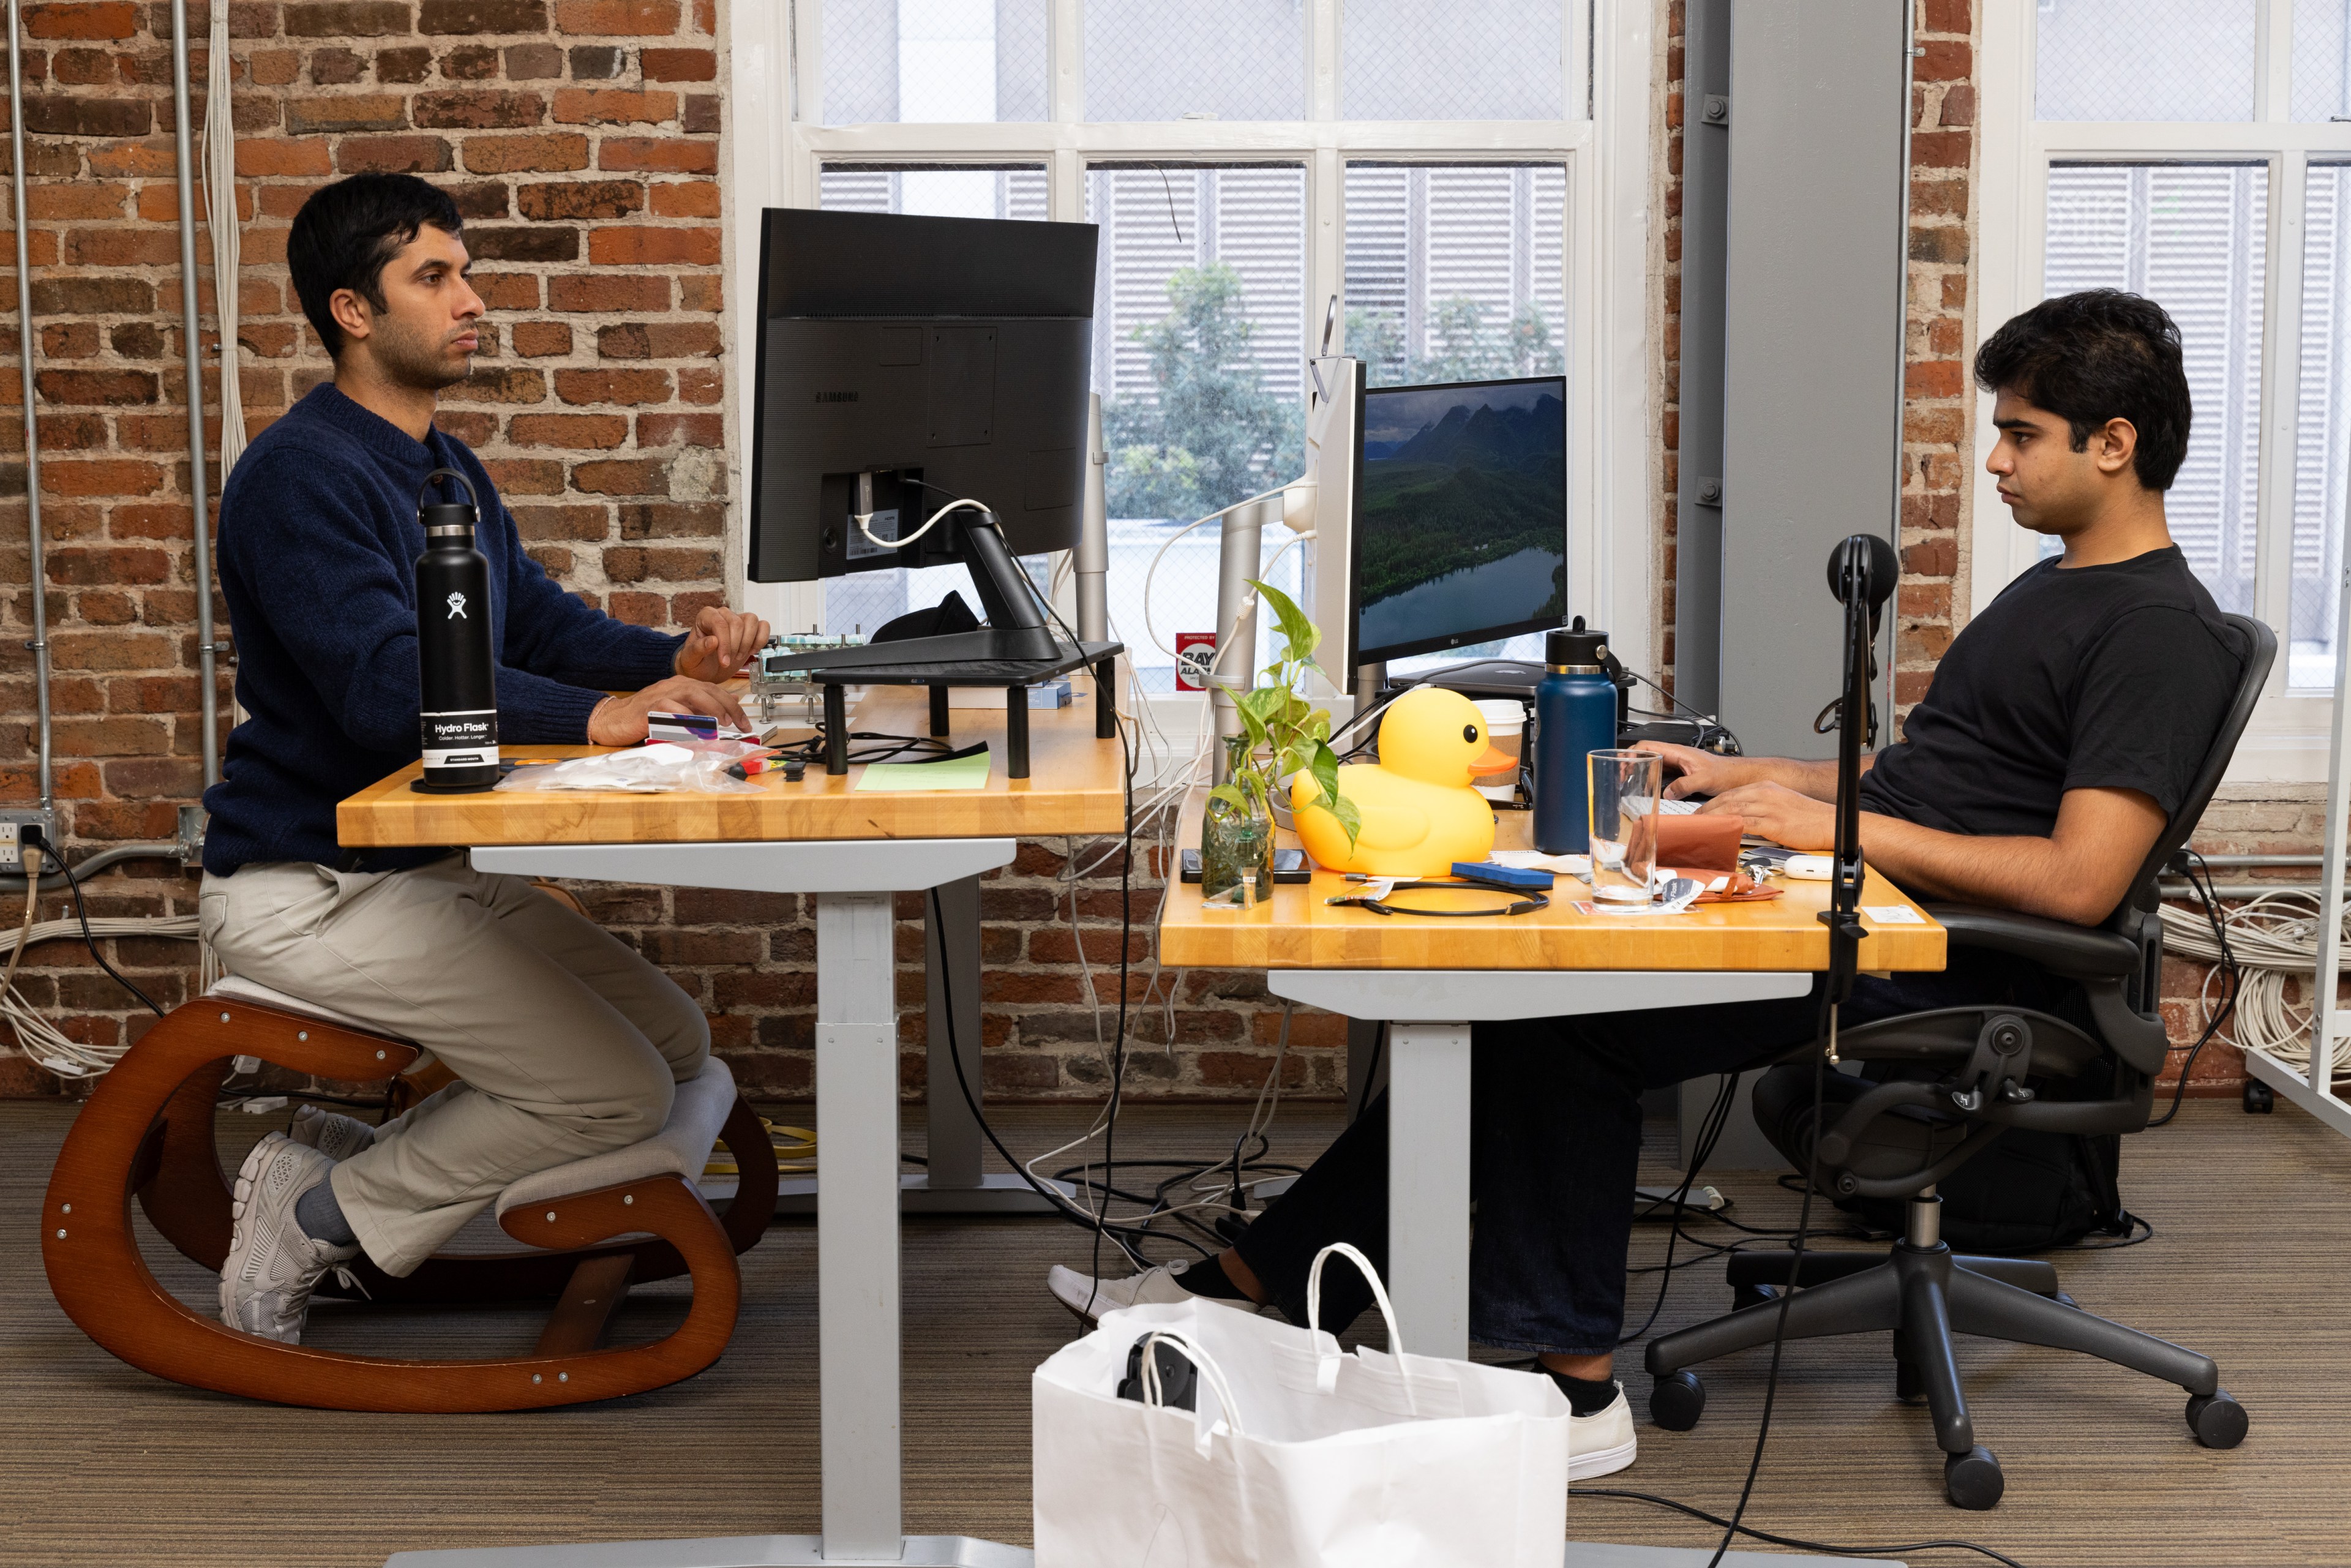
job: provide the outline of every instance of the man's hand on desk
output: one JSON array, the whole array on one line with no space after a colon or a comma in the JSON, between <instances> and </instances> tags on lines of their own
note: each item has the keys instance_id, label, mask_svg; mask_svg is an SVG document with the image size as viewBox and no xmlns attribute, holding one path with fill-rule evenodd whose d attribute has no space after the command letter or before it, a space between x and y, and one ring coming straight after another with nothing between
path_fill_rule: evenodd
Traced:
<instances>
[{"instance_id":1,"label":"man's hand on desk","mask_svg":"<svg viewBox=\"0 0 2351 1568\"><path fill-rule=\"evenodd\" d=\"M1834 806L1778 783L1756 782L1740 785L1715 795L1698 810L1701 814L1726 814L1740 818L1743 831L1792 850L1826 852L1835 848Z\"/></svg>"},{"instance_id":2,"label":"man's hand on desk","mask_svg":"<svg viewBox=\"0 0 2351 1568\"><path fill-rule=\"evenodd\" d=\"M736 676L769 639L769 625L758 616L716 606L703 608L674 659L677 674L701 682L723 682Z\"/></svg>"},{"instance_id":3,"label":"man's hand on desk","mask_svg":"<svg viewBox=\"0 0 2351 1568\"><path fill-rule=\"evenodd\" d=\"M607 697L592 711L587 727L590 743L603 746L629 746L643 741L649 733L648 714L687 712L718 716L728 724L747 731L754 728L732 693L701 679L678 676L656 684L632 695Z\"/></svg>"},{"instance_id":4,"label":"man's hand on desk","mask_svg":"<svg viewBox=\"0 0 2351 1568\"><path fill-rule=\"evenodd\" d=\"M1635 749L1655 753L1663 758L1667 780L1663 793L1667 799L1679 800L1694 796L1716 796L1756 780L1758 773L1753 760L1743 758L1721 756L1697 748L1661 742L1643 742Z\"/></svg>"}]
</instances>

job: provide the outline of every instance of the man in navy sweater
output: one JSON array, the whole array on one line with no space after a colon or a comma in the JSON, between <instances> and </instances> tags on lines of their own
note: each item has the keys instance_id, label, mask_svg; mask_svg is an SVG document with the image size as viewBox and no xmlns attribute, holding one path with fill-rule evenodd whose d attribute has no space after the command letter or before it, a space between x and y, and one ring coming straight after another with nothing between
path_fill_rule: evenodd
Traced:
<instances>
[{"instance_id":1,"label":"man in navy sweater","mask_svg":"<svg viewBox=\"0 0 2351 1568\"><path fill-rule=\"evenodd\" d=\"M690 632L668 636L614 620L565 591L528 555L486 471L466 445L432 425L439 392L469 375L485 306L468 284L460 216L448 196L411 175L360 175L320 189L298 214L287 241L292 284L336 371L246 449L222 494L218 570L238 649L236 697L248 717L230 734L223 781L211 789L200 914L204 936L230 972L422 1044L462 1080L381 1129L304 1106L290 1135L266 1136L240 1169L220 1301L229 1327L296 1343L317 1281L362 1250L389 1274L407 1274L507 1186L528 1174L640 1141L664 1124L675 1082L694 1077L707 1057L708 1025L695 1001L624 944L515 877L477 874L455 849L345 852L336 841L336 803L420 756L420 692L412 565L424 549L418 497L435 467L465 473L483 503L477 546L488 561L500 738L512 743L632 744L646 737L649 712L687 710L747 722L721 686L768 637L764 622L726 609L704 609Z\"/></svg>"}]
</instances>

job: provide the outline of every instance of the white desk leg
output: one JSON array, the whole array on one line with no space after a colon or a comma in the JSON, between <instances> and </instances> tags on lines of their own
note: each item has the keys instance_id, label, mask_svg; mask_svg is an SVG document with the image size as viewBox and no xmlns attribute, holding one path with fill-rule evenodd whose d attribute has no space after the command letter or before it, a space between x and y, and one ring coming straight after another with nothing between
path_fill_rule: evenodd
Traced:
<instances>
[{"instance_id":1,"label":"white desk leg","mask_svg":"<svg viewBox=\"0 0 2351 1568\"><path fill-rule=\"evenodd\" d=\"M901 1333L897 1136L898 1071L895 1019L893 898L888 893L829 893L816 895L819 974L815 1075L818 1129L825 1176L818 1193L822 1541L825 1557L895 1560L903 1551L901 1508Z\"/></svg>"},{"instance_id":2,"label":"white desk leg","mask_svg":"<svg viewBox=\"0 0 2351 1568\"><path fill-rule=\"evenodd\" d=\"M1389 1143L1389 1289L1405 1347L1418 1354L1465 1359L1468 1342L1469 1194L1471 1027L1464 1023L1395 1023L1389 1025L1386 1068L1392 1123Z\"/></svg>"}]
</instances>

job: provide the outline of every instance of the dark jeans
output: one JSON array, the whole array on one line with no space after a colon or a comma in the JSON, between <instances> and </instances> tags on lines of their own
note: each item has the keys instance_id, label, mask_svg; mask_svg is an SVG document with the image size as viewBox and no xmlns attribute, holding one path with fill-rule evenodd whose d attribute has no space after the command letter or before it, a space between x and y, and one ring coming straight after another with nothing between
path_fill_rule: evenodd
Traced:
<instances>
[{"instance_id":1,"label":"dark jeans","mask_svg":"<svg viewBox=\"0 0 2351 1568\"><path fill-rule=\"evenodd\" d=\"M1493 1347L1576 1354L1612 1353L1621 1336L1644 1092L1694 1077L1756 1067L1814 1038L1822 1017L1817 984L1810 997L1474 1026L1470 1189L1478 1208L1470 1258L1470 1337ZM1286 1317L1304 1323L1306 1277L1316 1251L1333 1241L1349 1241L1386 1270L1389 1106L1384 1092L1240 1238L1236 1249ZM2067 1013L2077 1009L2078 989L2022 962L1988 953L1955 949L1948 971L1861 979L1840 1015L1841 1027L1941 1007L1997 1003ZM1322 1326L1339 1332L1372 1303L1369 1291L1352 1269L1325 1270Z\"/></svg>"}]
</instances>

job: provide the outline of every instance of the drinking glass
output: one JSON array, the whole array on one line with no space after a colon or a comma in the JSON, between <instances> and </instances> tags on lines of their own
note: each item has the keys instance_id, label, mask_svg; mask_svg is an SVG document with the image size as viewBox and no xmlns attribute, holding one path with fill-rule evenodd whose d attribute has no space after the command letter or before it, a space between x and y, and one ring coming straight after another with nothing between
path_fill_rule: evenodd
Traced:
<instances>
[{"instance_id":1,"label":"drinking glass","mask_svg":"<svg viewBox=\"0 0 2351 1568\"><path fill-rule=\"evenodd\" d=\"M1590 838L1593 894L1596 904L1646 906L1651 900L1650 884L1656 859L1656 825L1662 782L1662 758L1653 753L1622 749L1600 749L1588 753Z\"/></svg>"}]
</instances>

